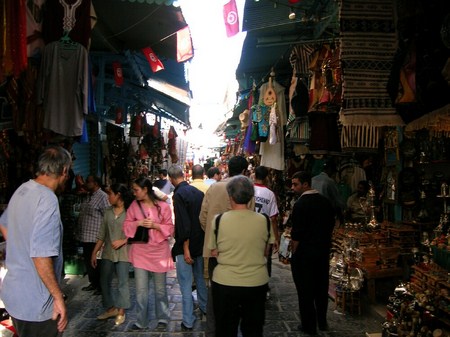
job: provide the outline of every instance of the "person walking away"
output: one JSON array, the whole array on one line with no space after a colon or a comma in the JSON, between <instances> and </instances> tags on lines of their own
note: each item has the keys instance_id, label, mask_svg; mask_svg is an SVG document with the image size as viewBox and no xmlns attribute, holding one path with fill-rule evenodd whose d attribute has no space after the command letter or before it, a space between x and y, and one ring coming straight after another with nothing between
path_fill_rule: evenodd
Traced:
<instances>
[{"instance_id":1,"label":"person walking away","mask_svg":"<svg viewBox=\"0 0 450 337\"><path fill-rule=\"evenodd\" d=\"M192 167L192 181L190 185L197 188L198 189L204 193L206 193L206 192L209 187L209 185L205 183L204 178L204 174L205 174L203 166L197 164Z\"/></svg>"},{"instance_id":2,"label":"person walking away","mask_svg":"<svg viewBox=\"0 0 450 337\"><path fill-rule=\"evenodd\" d=\"M267 186L267 182L269 171L267 167L263 166L259 166L255 168L255 178L254 183L255 193L254 197L255 201L255 211L259 213L265 214L269 217L274 235L275 240L273 244L269 245L269 251L267 255L267 266L269 277L271 277L272 271L272 254L278 252L279 248L279 239L278 224L277 220L279 211L278 213L277 199L275 195ZM270 299L270 287L268 287L266 298Z\"/></svg>"},{"instance_id":3,"label":"person walking away","mask_svg":"<svg viewBox=\"0 0 450 337\"><path fill-rule=\"evenodd\" d=\"M123 232L123 223L125 219L126 211L133 199L130 189L124 184L116 183L107 189L110 206L106 208L103 221L100 227L97 242L91 256L91 263L93 268L97 268L97 254L101 250L100 280L103 304L107 310L96 318L100 320L115 317L115 325L121 325L125 320L125 310L130 307L129 275L129 268L127 238ZM113 290L112 281L116 275L118 282L116 295Z\"/></svg>"},{"instance_id":4,"label":"person walking away","mask_svg":"<svg viewBox=\"0 0 450 337\"><path fill-rule=\"evenodd\" d=\"M238 336L238 329L239 325L243 337L262 337L265 318L265 303L269 277L266 265L266 253L269 244L273 244L274 238L267 216L248 209L247 204L254 199L254 186L250 178L242 175L238 175L230 179L226 187L232 209L220 215L215 218L210 232L209 247L211 251L211 255L216 257L218 263L214 270L212 280L212 291L217 337L229 337Z\"/></svg>"},{"instance_id":5,"label":"person walking away","mask_svg":"<svg viewBox=\"0 0 450 337\"><path fill-rule=\"evenodd\" d=\"M168 169L169 178L175 187L173 198L173 202L175 219L175 241L172 251L172 255L176 264L177 279L179 283L182 296L182 315L181 330L185 331L192 330L196 319L194 312L194 306L192 292L192 282L194 277L196 286L198 303L200 309L202 313L206 313L207 291L205 280L203 276L204 264L202 255L204 240L204 232L200 225L199 216L202 203L204 197L204 193L195 187L188 184L184 179L184 173L182 167L178 165L173 165Z\"/></svg>"},{"instance_id":6,"label":"person walking away","mask_svg":"<svg viewBox=\"0 0 450 337\"><path fill-rule=\"evenodd\" d=\"M301 324L298 329L310 335L317 335L317 325L320 330L327 330L328 326L327 320L329 273L329 263L333 228L335 224L335 211L329 199L324 196L317 191L311 188L311 174L302 171L295 173L292 177L292 189L296 194L300 195L299 199L295 202L291 216L292 222L291 238L292 242L292 248L291 269L294 282L297 290Z\"/></svg>"},{"instance_id":7,"label":"person walking away","mask_svg":"<svg viewBox=\"0 0 450 337\"><path fill-rule=\"evenodd\" d=\"M99 268L93 268L91 261L91 256L97 241L98 234L103 218L105 208L109 206L108 196L101 188L101 180L98 176L89 175L86 180L85 187L88 193L87 199L81 204L80 212L78 220L79 232L79 241L81 242L83 250L83 259L90 284L82 288L83 291L94 291L100 295L100 273Z\"/></svg>"},{"instance_id":8,"label":"person walking away","mask_svg":"<svg viewBox=\"0 0 450 337\"><path fill-rule=\"evenodd\" d=\"M211 185L206 192L203 200L199 218L200 218L200 222L205 233L205 239L203 251L203 257L208 259L207 270L208 279L211 280L212 275L214 268L217 264L217 258L211 255L211 251L208 247L208 241L210 236L211 226L216 215L222 213L231 209L231 206L228 194L226 188L227 183L231 177L244 174L248 166L248 161L242 156L237 155L229 159L228 166L228 171L229 177L221 180L221 181ZM215 326L213 306L213 300L211 290L209 286L208 291L207 309L206 322L207 320L205 335L208 337L215 337ZM247 205L249 209L254 210L254 198L252 198Z\"/></svg>"},{"instance_id":9,"label":"person walking away","mask_svg":"<svg viewBox=\"0 0 450 337\"><path fill-rule=\"evenodd\" d=\"M221 180L222 177L219 168L215 166L208 168L206 175L207 173L207 179L204 180L205 184L210 185Z\"/></svg>"},{"instance_id":10,"label":"person walking away","mask_svg":"<svg viewBox=\"0 0 450 337\"><path fill-rule=\"evenodd\" d=\"M1 297L7 311L11 317L16 333L21 337L56 337L65 330L68 320L66 308L60 284L63 268L62 240L63 232L58 199L55 193L64 188L72 162L70 153L62 147L56 146L48 146L38 158L36 178L23 183L13 194L6 209L0 217L0 226L7 242L6 249L6 260L7 272L4 278L1 289Z\"/></svg>"},{"instance_id":11,"label":"person walking away","mask_svg":"<svg viewBox=\"0 0 450 337\"><path fill-rule=\"evenodd\" d=\"M125 235L129 238L134 238L138 225L149 229L149 241L145 243L132 243L129 252L129 260L134 268L136 291L136 302L137 320L129 330L134 331L142 331L148 327L149 323L148 311L149 301L149 287L153 283L155 296L155 311L158 322L156 329L160 331L166 330L170 317L170 313L166 285L166 273L174 268L170 250L169 239L174 233L174 226L172 220L172 213L170 205L156 198L150 178L140 177L133 182L132 187L135 199L131 204L127 211L123 227Z\"/></svg>"}]
</instances>

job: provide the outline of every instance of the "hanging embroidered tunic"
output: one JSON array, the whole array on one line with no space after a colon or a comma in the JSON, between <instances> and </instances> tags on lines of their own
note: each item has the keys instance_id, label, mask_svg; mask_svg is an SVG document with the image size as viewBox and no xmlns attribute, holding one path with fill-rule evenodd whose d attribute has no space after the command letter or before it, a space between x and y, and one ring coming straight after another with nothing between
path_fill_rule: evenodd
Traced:
<instances>
[{"instance_id":1,"label":"hanging embroidered tunic","mask_svg":"<svg viewBox=\"0 0 450 337\"><path fill-rule=\"evenodd\" d=\"M88 51L80 44L76 43L74 49L65 49L63 44L59 42L51 42L44 49L38 84L38 104L43 104L44 110L44 122L43 127L65 136L81 136L82 134L84 116L88 114Z\"/></svg>"}]
</instances>

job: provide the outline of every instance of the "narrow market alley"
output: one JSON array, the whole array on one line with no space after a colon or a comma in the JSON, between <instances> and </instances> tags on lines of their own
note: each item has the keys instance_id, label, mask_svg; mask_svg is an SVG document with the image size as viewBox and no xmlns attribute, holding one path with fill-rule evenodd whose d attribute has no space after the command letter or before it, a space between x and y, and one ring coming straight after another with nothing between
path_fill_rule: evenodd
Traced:
<instances>
[{"instance_id":1,"label":"narrow market alley","mask_svg":"<svg viewBox=\"0 0 450 337\"><path fill-rule=\"evenodd\" d=\"M134 279L130 279L130 283L132 299L132 306L126 313L126 322L115 328L113 319L101 321L95 318L103 311L101 300L101 296L94 295L90 292L81 291L81 288L87 284L87 279L80 276L67 275L65 279L64 291L68 297L67 301L69 316L69 323L63 337L110 337L133 336L196 336L201 337L205 336L205 319L199 318L195 324L193 331L181 331L181 295L176 277L176 271L171 271L168 275L167 283L171 314L171 319L166 332L154 331L157 321L152 321L150 328L141 332L132 332L128 331L135 319L135 302ZM273 271L270 283L271 291L271 296L266 305L266 323L264 329L264 336L277 337L307 336L297 330L299 319L296 290L292 280L290 266L279 262L276 256L273 256ZM329 331L320 331L318 336L329 337L354 337L381 336L382 324L384 320L382 316L382 310L375 310L375 306L369 305L363 292L361 303L361 314L355 313L342 314L341 310L337 310L334 302L330 299L328 316L329 324Z\"/></svg>"}]
</instances>

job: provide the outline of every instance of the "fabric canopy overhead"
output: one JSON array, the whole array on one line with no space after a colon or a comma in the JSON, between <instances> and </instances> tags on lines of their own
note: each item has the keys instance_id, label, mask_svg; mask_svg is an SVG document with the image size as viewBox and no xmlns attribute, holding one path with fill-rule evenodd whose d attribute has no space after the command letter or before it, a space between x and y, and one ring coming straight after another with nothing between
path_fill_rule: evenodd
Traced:
<instances>
[{"instance_id":1,"label":"fabric canopy overhead","mask_svg":"<svg viewBox=\"0 0 450 337\"><path fill-rule=\"evenodd\" d=\"M106 118L111 118L112 107L117 106L128 107L133 106L180 123L190 127L189 116L190 94L189 84L185 76L185 68L184 63L177 63L177 31L187 26L180 8L173 6L173 0L91 0L97 19L92 34L90 49L92 60L101 70L104 99L99 103L101 109L106 112ZM149 46L160 61L164 64L164 69L154 73L141 50ZM119 62L122 69L124 81L123 88L118 90L114 89L113 81L114 75L113 62ZM149 84L149 79L153 84Z\"/></svg>"},{"instance_id":2,"label":"fabric canopy overhead","mask_svg":"<svg viewBox=\"0 0 450 337\"><path fill-rule=\"evenodd\" d=\"M172 6L172 1L162 1L138 0L134 1L128 0L91 0L97 16L97 21L92 33L91 51L99 51L120 52L124 50L139 50L146 47L151 47L160 60L166 58L176 59L177 51L177 31L187 26L180 8Z\"/></svg>"}]
</instances>

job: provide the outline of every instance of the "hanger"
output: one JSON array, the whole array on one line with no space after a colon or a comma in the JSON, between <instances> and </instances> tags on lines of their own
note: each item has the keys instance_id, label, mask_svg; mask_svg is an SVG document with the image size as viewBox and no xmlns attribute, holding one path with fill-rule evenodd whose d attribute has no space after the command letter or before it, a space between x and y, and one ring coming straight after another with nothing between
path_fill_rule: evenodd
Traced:
<instances>
[{"instance_id":1,"label":"hanger","mask_svg":"<svg viewBox=\"0 0 450 337\"><path fill-rule=\"evenodd\" d=\"M63 49L70 50L77 49L78 47L78 43L72 40L69 36L70 31L64 31L64 33L62 37L61 37L59 41Z\"/></svg>"}]
</instances>

